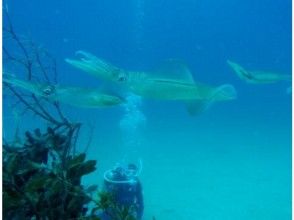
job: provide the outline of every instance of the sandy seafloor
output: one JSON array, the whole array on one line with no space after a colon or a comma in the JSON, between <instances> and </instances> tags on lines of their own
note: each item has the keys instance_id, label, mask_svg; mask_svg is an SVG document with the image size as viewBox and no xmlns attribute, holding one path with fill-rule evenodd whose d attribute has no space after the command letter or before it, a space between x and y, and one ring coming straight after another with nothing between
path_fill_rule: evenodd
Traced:
<instances>
[{"instance_id":1,"label":"sandy seafloor","mask_svg":"<svg viewBox=\"0 0 294 220\"><path fill-rule=\"evenodd\" d=\"M143 186L145 207L144 219L149 220L154 216L157 220L182 219L221 220L219 219L285 220L291 218L291 129L290 102L280 102L274 98L281 97L286 100L290 100L290 96L282 93L275 97L265 98L245 108L250 101L240 100L215 105L206 112L196 117L189 117L181 103L170 103L151 101L143 101L143 105L136 108L144 119L142 124L134 119L137 113L131 116L126 114L124 107L117 107L110 109L91 110L81 109L70 116L84 122L91 121L95 126L92 143L87 152L87 158L98 160L97 171L85 177L83 181L85 185L98 184L102 189L102 179L104 171L113 167L117 162L121 162L125 156L131 160L127 162L136 162L139 157L142 161L143 167L140 177ZM88 128L84 126L80 138L79 151L83 151L88 138ZM4 113L4 131L9 131L11 119ZM121 126L121 121L125 119L132 125L137 125L136 129ZM132 140L140 142L133 145L126 144L126 134ZM29 129L24 117L22 129ZM277 102L280 108L273 109ZM33 123L31 128L35 128L38 124ZM239 108L241 101L243 107ZM268 103L269 99L274 101Z\"/></svg>"},{"instance_id":2,"label":"sandy seafloor","mask_svg":"<svg viewBox=\"0 0 294 220\"><path fill-rule=\"evenodd\" d=\"M221 115L216 114L224 105L215 107L197 118L191 118L180 109L174 110L174 114L157 113L153 111L148 112L145 116L147 120L145 127L141 129L140 139L142 143L136 147L137 157L143 160L143 168L140 178L144 187L145 208L144 219L152 219L153 215L157 219L185 219L218 220L243 219L264 220L291 219L291 122L287 114L279 116L272 112L250 117L250 111L240 111L238 116L233 114ZM111 126L99 132L89 151L89 157L98 159L98 172L86 178L85 182L100 182L104 171L112 166L123 158L126 150L122 144L123 140L119 128L116 137L113 131L117 126L114 121L120 118L115 117Z\"/></svg>"},{"instance_id":3,"label":"sandy seafloor","mask_svg":"<svg viewBox=\"0 0 294 220\"><path fill-rule=\"evenodd\" d=\"M165 102L148 100L144 100L128 114L123 106L106 109L77 109L70 107L63 108L74 121L80 121L84 123L78 148L81 153L84 149L89 137L88 122L95 126L91 145L87 152L87 158L97 160L97 171L85 177L83 183L87 185L98 184L101 190L102 184L103 172L111 168L127 156L128 162L136 162L140 157L143 167L140 177L144 191L144 201L145 205L144 220L150 220L153 216L158 220L167 220L171 219L184 220L228 220L232 219L245 220L287 220L291 218L291 95L284 93L285 84L265 86L255 87L243 85L245 89L240 91L238 99L227 103L216 103L206 112L196 117L192 117L188 115L182 103ZM14 120L4 105L4 131L9 136ZM22 118L20 130L33 129L39 126L35 117L33 124L30 118ZM126 137L133 141L137 144L127 144ZM127 121L129 126L122 126L122 121ZM271 87L274 93L267 94ZM258 90L259 96L254 95Z\"/></svg>"}]
</instances>

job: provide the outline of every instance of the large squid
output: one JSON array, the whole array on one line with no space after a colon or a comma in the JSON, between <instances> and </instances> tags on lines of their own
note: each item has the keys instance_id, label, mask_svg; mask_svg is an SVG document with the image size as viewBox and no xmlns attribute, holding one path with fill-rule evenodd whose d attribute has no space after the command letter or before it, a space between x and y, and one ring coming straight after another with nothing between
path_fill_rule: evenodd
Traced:
<instances>
[{"instance_id":1,"label":"large squid","mask_svg":"<svg viewBox=\"0 0 294 220\"><path fill-rule=\"evenodd\" d=\"M279 74L279 73L264 71L250 71L245 69L241 66L233 61L227 60L228 65L230 66L240 79L241 79L247 82L247 83L260 84L266 84L275 83L281 81L290 81L291 79L291 75Z\"/></svg>"},{"instance_id":2,"label":"large squid","mask_svg":"<svg viewBox=\"0 0 294 220\"><path fill-rule=\"evenodd\" d=\"M28 81L18 79L13 76L9 75L4 75L3 82L8 84L12 86L16 86L34 94L37 96L45 98L51 101L56 101L78 107L93 108L109 106L118 105L124 102L124 99L118 96L113 95L101 92L99 90L86 88L76 87L69 87L57 85L43 84L39 83L35 83Z\"/></svg>"},{"instance_id":3,"label":"large squid","mask_svg":"<svg viewBox=\"0 0 294 220\"><path fill-rule=\"evenodd\" d=\"M167 61L157 69L153 71L130 71L119 68L87 52L79 51L76 54L82 56L78 59L67 59L64 61L98 78L114 82L124 87L128 90L136 94L146 98L165 100L171 100L184 101L190 114L196 114L206 109L213 103L217 101L224 101L231 100L236 98L236 92L233 86L229 84L224 84L218 87L214 87L200 83L195 82L191 73L185 64L178 60L169 60Z\"/></svg>"}]
</instances>

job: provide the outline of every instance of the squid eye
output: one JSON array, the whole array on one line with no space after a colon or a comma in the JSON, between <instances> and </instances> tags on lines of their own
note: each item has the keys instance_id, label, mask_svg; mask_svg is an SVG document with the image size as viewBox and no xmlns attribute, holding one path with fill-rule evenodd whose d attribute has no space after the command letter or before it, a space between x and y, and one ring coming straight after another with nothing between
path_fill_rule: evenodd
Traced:
<instances>
[{"instance_id":1,"label":"squid eye","mask_svg":"<svg viewBox=\"0 0 294 220\"><path fill-rule=\"evenodd\" d=\"M127 77L126 79L126 76L119 76L118 80L119 82L123 82L126 81Z\"/></svg>"},{"instance_id":2,"label":"squid eye","mask_svg":"<svg viewBox=\"0 0 294 220\"><path fill-rule=\"evenodd\" d=\"M244 70L241 70L241 72L245 77L249 79L253 79L253 76L248 72Z\"/></svg>"},{"instance_id":3,"label":"squid eye","mask_svg":"<svg viewBox=\"0 0 294 220\"><path fill-rule=\"evenodd\" d=\"M53 94L55 90L54 86L46 86L48 87L44 88L42 92L44 96L49 96Z\"/></svg>"}]
</instances>

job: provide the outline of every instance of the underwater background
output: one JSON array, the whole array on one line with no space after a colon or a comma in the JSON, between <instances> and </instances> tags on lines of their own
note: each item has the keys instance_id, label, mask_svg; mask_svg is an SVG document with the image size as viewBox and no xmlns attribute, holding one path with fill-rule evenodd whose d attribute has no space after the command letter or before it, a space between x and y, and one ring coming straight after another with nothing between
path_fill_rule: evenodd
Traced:
<instances>
[{"instance_id":1,"label":"underwater background","mask_svg":"<svg viewBox=\"0 0 294 220\"><path fill-rule=\"evenodd\" d=\"M91 146L87 151L87 156L98 161L98 171L84 179L85 184L101 183L104 171L111 168L118 162L142 161L142 171L140 177L143 186L145 206L144 219L151 219L153 215L158 219L199 219L203 220L228 219L291 219L291 99L290 82L280 82L275 84L261 85L248 84L237 77L226 63L228 58L251 70L266 70L291 75L291 1L253 0L242 1L228 0L181 0L127 0L123 1L105 0L74 0L68 1L8 0L3 2L3 7L7 10L17 33L30 38L48 50L57 60L59 73L58 80L60 84L99 88L105 86L102 80L97 79L65 63L64 58L73 57L77 50L87 51L120 67L132 70L151 70L167 59L174 58L184 60L189 67L196 81L214 85L229 83L235 86L238 96L236 100L215 104L207 111L196 117L191 117L186 111L184 104L179 102L151 100L129 94L127 104L116 107L100 109L90 109L76 108L64 105L63 109L72 120L84 123L79 145L82 152L88 140L90 130L88 124L94 128ZM16 127L9 99L4 99L3 116L4 136L8 139L12 137ZM32 117L23 117L19 126L21 130L33 129L43 124Z\"/></svg>"}]
</instances>

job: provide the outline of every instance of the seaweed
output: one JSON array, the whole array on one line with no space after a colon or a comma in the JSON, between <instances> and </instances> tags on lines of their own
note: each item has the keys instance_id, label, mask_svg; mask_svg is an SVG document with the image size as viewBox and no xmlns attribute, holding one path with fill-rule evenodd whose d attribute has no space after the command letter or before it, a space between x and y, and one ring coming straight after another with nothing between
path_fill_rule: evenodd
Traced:
<instances>
[{"instance_id":1,"label":"seaweed","mask_svg":"<svg viewBox=\"0 0 294 220\"><path fill-rule=\"evenodd\" d=\"M98 191L96 185L85 187L81 184L82 177L96 170L96 160L86 160L86 154L82 153L68 156L63 159L62 150L65 143L63 133L52 132L52 128L48 128L46 132L42 133L38 129L33 132L25 132L25 141L22 147L16 146L12 144L3 144L3 219L79 219L98 220L101 213L105 213L114 220L133 220L137 219L133 215L135 206L122 206L117 203L111 193L103 191ZM89 210L88 206L90 202L94 202L95 207ZM90 194L95 192L98 198L92 198Z\"/></svg>"},{"instance_id":2,"label":"seaweed","mask_svg":"<svg viewBox=\"0 0 294 220\"><path fill-rule=\"evenodd\" d=\"M115 195L109 192L105 191L101 191L100 193L99 191L98 198L99 198L96 203L96 207L92 209L92 214L93 214L97 211L103 212L113 220L135 220L137 219L134 214L135 206L133 205L125 206L121 206L115 199Z\"/></svg>"},{"instance_id":3,"label":"seaweed","mask_svg":"<svg viewBox=\"0 0 294 220\"><path fill-rule=\"evenodd\" d=\"M19 91L9 84L4 84L4 89L8 89L15 103L10 107L17 108L22 112L20 116L25 117L28 113L37 116L38 120L42 121L49 126L47 130L43 132L39 129L32 131L26 131L22 142L19 140L10 142L4 139L3 150L3 219L97 219L95 216L87 216L87 204L94 199L90 197L88 192L97 189L93 186L85 190L81 183L82 177L96 170L96 160L86 160L86 153L77 153L76 146L80 128L82 124L78 122L71 122L64 114L58 101L53 103L43 98L37 97L33 94ZM56 60L43 48L37 45L31 41L17 35L10 19L8 12L4 9L4 17L3 38L4 42L3 51L3 56L4 74L9 74L8 69L17 70L18 74L22 74L28 81L45 81L49 84L56 85L58 74Z\"/></svg>"},{"instance_id":4,"label":"seaweed","mask_svg":"<svg viewBox=\"0 0 294 220\"><path fill-rule=\"evenodd\" d=\"M113 194L99 190L96 184L86 187L81 184L82 177L96 170L97 160L86 160L86 153L77 153L76 147L82 123L69 121L58 102L50 102L44 98L37 97L33 94L20 92L12 86L4 83L4 88L9 91L15 102L10 108L18 108L21 113L18 117L25 117L29 112L49 127L44 131L38 128L32 131L26 131L22 140L16 134L17 140L8 141L4 140L2 145L3 153L3 171L2 175L3 193L3 219L12 220L32 219L41 220L59 219L98 220L101 213L106 213L114 220L132 220L137 219L132 215L134 207L123 207L116 203ZM29 81L43 81L53 85L57 84L58 73L55 59L43 48L28 40L17 35L15 31L7 11L4 9L3 46L3 62L4 74L11 74L7 70L11 68L20 72ZM85 150L90 146L91 134ZM89 203L94 203L94 208L90 209ZM16 133L20 131L17 126ZM95 194L96 198L91 197ZM10 45L13 45L11 50Z\"/></svg>"},{"instance_id":5,"label":"seaweed","mask_svg":"<svg viewBox=\"0 0 294 220\"><path fill-rule=\"evenodd\" d=\"M42 134L37 129L34 133L26 132L26 140L22 147L17 147L7 144L3 146L3 215L4 219L79 219L86 216L87 209L86 205L93 200L87 193L81 184L81 180L83 176L96 170L96 161L92 160L86 160L86 156L84 153L73 156L67 156L64 161L61 148L63 148L65 143L63 134L52 132L49 127L46 132Z\"/></svg>"}]
</instances>

